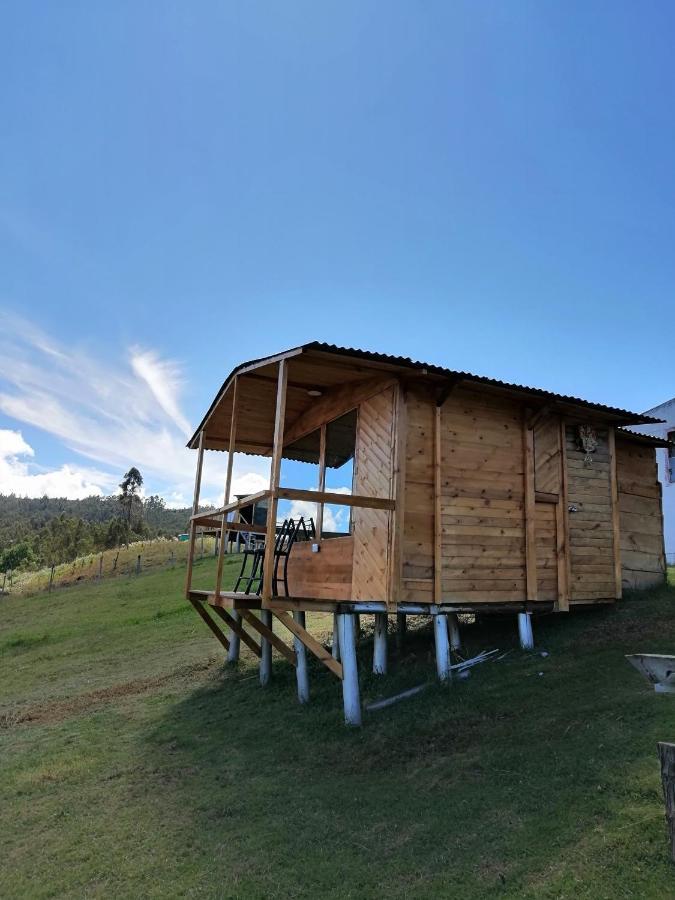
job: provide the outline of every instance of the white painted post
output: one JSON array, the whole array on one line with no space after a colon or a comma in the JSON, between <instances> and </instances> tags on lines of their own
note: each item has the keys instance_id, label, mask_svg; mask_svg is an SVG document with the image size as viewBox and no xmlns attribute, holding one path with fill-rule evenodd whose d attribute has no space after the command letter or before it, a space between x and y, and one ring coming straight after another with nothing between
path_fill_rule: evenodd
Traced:
<instances>
[{"instance_id":1,"label":"white painted post","mask_svg":"<svg viewBox=\"0 0 675 900\"><path fill-rule=\"evenodd\" d=\"M459 628L458 618L456 614L448 614L448 624L451 650L458 651L461 647L461 636Z\"/></svg>"},{"instance_id":2,"label":"white painted post","mask_svg":"<svg viewBox=\"0 0 675 900\"><path fill-rule=\"evenodd\" d=\"M337 613L333 613L333 626L332 649L332 656L334 660L340 661L340 655L339 632L338 616Z\"/></svg>"},{"instance_id":3,"label":"white painted post","mask_svg":"<svg viewBox=\"0 0 675 900\"><path fill-rule=\"evenodd\" d=\"M357 613L355 616L355 639L358 645L361 640L362 636L361 623L361 616Z\"/></svg>"},{"instance_id":4,"label":"white painted post","mask_svg":"<svg viewBox=\"0 0 675 900\"><path fill-rule=\"evenodd\" d=\"M345 723L351 726L360 726L362 721L360 700L356 649L355 618L354 614L339 614L338 618L339 624L339 640L343 670L343 678L342 682Z\"/></svg>"},{"instance_id":5,"label":"white painted post","mask_svg":"<svg viewBox=\"0 0 675 900\"><path fill-rule=\"evenodd\" d=\"M451 681L451 665L448 633L447 616L439 613L433 616L435 641L437 673L439 680L444 683Z\"/></svg>"},{"instance_id":6,"label":"white painted post","mask_svg":"<svg viewBox=\"0 0 675 900\"><path fill-rule=\"evenodd\" d=\"M266 686L269 682L271 674L272 654L272 646L269 640L261 636L260 682L261 686ZM271 629L273 628L273 619L272 612L268 610L261 610L260 616L262 624Z\"/></svg>"},{"instance_id":7,"label":"white painted post","mask_svg":"<svg viewBox=\"0 0 675 900\"><path fill-rule=\"evenodd\" d=\"M396 642L398 653L402 652L405 637L407 628L407 618L405 613L397 613L397 625Z\"/></svg>"},{"instance_id":8,"label":"white painted post","mask_svg":"<svg viewBox=\"0 0 675 900\"><path fill-rule=\"evenodd\" d=\"M299 638L294 637L294 646L296 653L297 664L296 669L298 699L300 703L304 704L309 702L309 687L307 663L307 654L306 647ZM293 611L293 618L302 628L306 628L306 617L304 611Z\"/></svg>"},{"instance_id":9,"label":"white painted post","mask_svg":"<svg viewBox=\"0 0 675 900\"><path fill-rule=\"evenodd\" d=\"M534 650L534 643L533 632L531 622L531 614L527 613L518 613L518 624L520 645L523 650Z\"/></svg>"},{"instance_id":10,"label":"white painted post","mask_svg":"<svg viewBox=\"0 0 675 900\"><path fill-rule=\"evenodd\" d=\"M374 674L386 674L387 668L387 633L388 617L386 613L375 613L374 634L373 667Z\"/></svg>"},{"instance_id":11,"label":"white painted post","mask_svg":"<svg viewBox=\"0 0 675 900\"><path fill-rule=\"evenodd\" d=\"M230 645L227 658L228 663L235 663L239 661L240 651L240 636L231 630L230 637ZM236 610L232 610L232 616L242 628L243 626L241 616Z\"/></svg>"}]
</instances>

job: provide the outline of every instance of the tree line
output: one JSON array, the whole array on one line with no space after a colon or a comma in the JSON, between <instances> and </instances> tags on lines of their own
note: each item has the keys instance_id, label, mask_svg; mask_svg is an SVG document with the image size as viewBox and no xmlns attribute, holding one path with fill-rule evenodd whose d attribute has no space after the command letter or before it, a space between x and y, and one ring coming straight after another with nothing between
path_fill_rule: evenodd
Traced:
<instances>
[{"instance_id":1,"label":"tree line","mask_svg":"<svg viewBox=\"0 0 675 900\"><path fill-rule=\"evenodd\" d=\"M50 566L70 562L79 556L114 548L136 541L164 537L173 537L189 529L190 508L168 509L163 498L157 495L141 497L143 478L138 469L133 466L123 477L116 495L106 497L92 496L79 501L62 498L23 498L13 495L0 495L0 573L23 568Z\"/></svg>"}]
</instances>

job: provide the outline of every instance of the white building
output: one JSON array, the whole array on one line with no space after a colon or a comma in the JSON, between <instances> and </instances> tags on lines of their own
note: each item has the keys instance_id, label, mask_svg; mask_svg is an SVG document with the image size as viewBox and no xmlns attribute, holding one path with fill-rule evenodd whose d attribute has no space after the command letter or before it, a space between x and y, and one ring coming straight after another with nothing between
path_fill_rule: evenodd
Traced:
<instances>
[{"instance_id":1,"label":"white building","mask_svg":"<svg viewBox=\"0 0 675 900\"><path fill-rule=\"evenodd\" d=\"M656 448L658 466L659 478L663 487L662 500L663 504L665 549L668 565L675 565L675 398L674 398L644 412L647 415L664 420L663 424L635 427L631 429L641 433L650 435L674 442L669 448Z\"/></svg>"}]
</instances>

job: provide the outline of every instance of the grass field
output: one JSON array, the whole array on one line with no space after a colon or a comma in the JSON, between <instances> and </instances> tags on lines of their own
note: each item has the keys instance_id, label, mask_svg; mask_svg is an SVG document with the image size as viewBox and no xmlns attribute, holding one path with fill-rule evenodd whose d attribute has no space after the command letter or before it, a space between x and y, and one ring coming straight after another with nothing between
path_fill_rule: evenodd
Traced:
<instances>
[{"instance_id":1,"label":"grass field","mask_svg":"<svg viewBox=\"0 0 675 900\"><path fill-rule=\"evenodd\" d=\"M1 714L0 897L368 897L675 898L675 869L669 860L656 751L656 740L675 739L675 697L655 694L622 657L627 651L675 651L675 587L624 600L617 608L535 621L535 640L550 656L520 652L513 620L466 628L468 651L496 647L513 650L504 660L475 668L469 680L444 689L436 685L410 701L366 716L361 731L343 727L339 682L324 669L311 665L312 702L305 708L296 703L293 669L275 656L273 684L261 690L253 659L244 653L237 669L224 666L219 646L181 597L182 568L30 597L0 599ZM401 658L391 651L391 674L383 682L368 673L369 638L361 643L364 700L391 693L433 677L432 639L427 626L411 633ZM195 586L210 582L213 560L197 563ZM329 624L318 616L311 625L318 632Z\"/></svg>"}]
</instances>

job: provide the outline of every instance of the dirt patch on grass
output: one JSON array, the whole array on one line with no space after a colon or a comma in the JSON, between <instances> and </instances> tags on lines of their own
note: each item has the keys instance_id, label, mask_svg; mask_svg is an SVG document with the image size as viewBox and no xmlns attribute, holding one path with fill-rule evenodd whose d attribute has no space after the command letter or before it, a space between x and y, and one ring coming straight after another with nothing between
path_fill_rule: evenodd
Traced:
<instances>
[{"instance_id":1,"label":"dirt patch on grass","mask_svg":"<svg viewBox=\"0 0 675 900\"><path fill-rule=\"evenodd\" d=\"M104 706L126 697L149 693L173 681L189 680L212 668L217 664L214 658L206 661L185 666L160 676L142 679L137 679L82 694L69 698L6 710L0 712L0 729L7 729L26 724L53 724L83 713L100 706Z\"/></svg>"}]
</instances>

